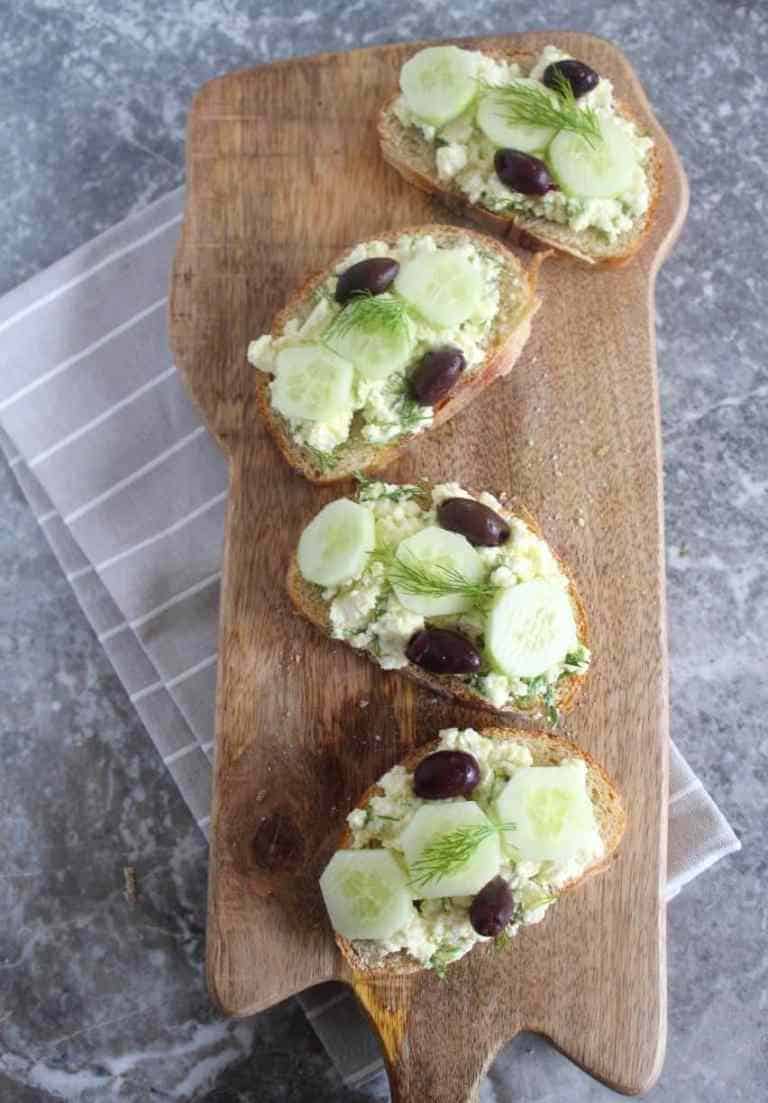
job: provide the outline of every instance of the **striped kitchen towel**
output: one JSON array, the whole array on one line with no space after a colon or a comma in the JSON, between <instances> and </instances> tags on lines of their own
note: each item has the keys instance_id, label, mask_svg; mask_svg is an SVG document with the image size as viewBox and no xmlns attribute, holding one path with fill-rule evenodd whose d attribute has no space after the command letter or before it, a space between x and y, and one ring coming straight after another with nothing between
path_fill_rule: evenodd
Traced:
<instances>
[{"instance_id":1,"label":"striped kitchen towel","mask_svg":"<svg viewBox=\"0 0 768 1103\"><path fill-rule=\"evenodd\" d=\"M177 190L8 294L0 303L0 444L85 612L201 829L207 830L213 738L218 603L227 479L227 463L206 431L172 363L168 349L166 318L169 270L182 216L183 193ZM732 829L673 746L670 772L669 896L722 857L740 847ZM351 997L335 986L323 986L301 997L311 1021L346 1079L358 1085L381 1069L377 1051Z\"/></svg>"}]
</instances>

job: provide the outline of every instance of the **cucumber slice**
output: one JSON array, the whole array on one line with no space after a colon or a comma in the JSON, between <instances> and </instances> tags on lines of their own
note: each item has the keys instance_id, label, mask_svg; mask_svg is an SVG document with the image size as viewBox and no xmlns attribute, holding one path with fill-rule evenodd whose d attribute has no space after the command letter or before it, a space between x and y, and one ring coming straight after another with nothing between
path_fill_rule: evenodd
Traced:
<instances>
[{"instance_id":1,"label":"cucumber slice","mask_svg":"<svg viewBox=\"0 0 768 1103\"><path fill-rule=\"evenodd\" d=\"M496 811L502 822L515 824L515 828L504 832L503 846L520 861L545 861L566 862L580 851L594 852L599 835L592 803L587 790L585 762L577 759L558 766L525 767L518 770L507 784L496 801Z\"/></svg>"},{"instance_id":2,"label":"cucumber slice","mask_svg":"<svg viewBox=\"0 0 768 1103\"><path fill-rule=\"evenodd\" d=\"M373 515L368 509L348 499L340 499L326 505L302 532L299 542L297 556L300 573L307 580L325 587L337 586L358 576L364 569L368 556L375 544L375 523Z\"/></svg>"},{"instance_id":3,"label":"cucumber slice","mask_svg":"<svg viewBox=\"0 0 768 1103\"><path fill-rule=\"evenodd\" d=\"M592 148L583 136L567 131L558 133L549 147L547 159L559 186L568 194L585 197L608 198L618 196L630 187L638 162L638 155L627 133L611 118L601 118L600 125L603 140Z\"/></svg>"},{"instance_id":4,"label":"cucumber slice","mask_svg":"<svg viewBox=\"0 0 768 1103\"><path fill-rule=\"evenodd\" d=\"M425 853L429 847L457 831L472 830L482 826L491 828L491 822L478 805L471 801L454 801L431 805L425 805L420 808L400 836L400 842L409 868L411 893L417 900L472 895L480 891L499 871L501 856L498 832L494 831L474 848L459 868L423 883L422 876L423 867L416 865L421 859L431 864L429 855Z\"/></svg>"},{"instance_id":5,"label":"cucumber slice","mask_svg":"<svg viewBox=\"0 0 768 1103\"><path fill-rule=\"evenodd\" d=\"M418 571L420 578L427 576L427 582L434 582L439 589L440 584L449 585L458 576L472 584L477 584L483 579L484 571L483 561L464 536L435 526L428 527L401 541L397 548L396 558L408 567ZM408 592L416 587L403 578L401 585L395 583L394 589L398 599L405 608L425 616L437 616L466 612L473 605L472 597L461 593L428 594Z\"/></svg>"},{"instance_id":6,"label":"cucumber slice","mask_svg":"<svg viewBox=\"0 0 768 1103\"><path fill-rule=\"evenodd\" d=\"M479 104L476 117L478 126L491 141L498 146L524 152L540 151L547 147L555 133L553 128L506 122L503 97L491 91L485 94ZM541 82L527 78L522 78L509 83L516 85L533 87L540 91L545 89ZM553 102L557 103L557 96L553 94Z\"/></svg>"},{"instance_id":7,"label":"cucumber slice","mask_svg":"<svg viewBox=\"0 0 768 1103\"><path fill-rule=\"evenodd\" d=\"M405 873L390 851L383 849L367 850L340 850L334 854L320 878L320 885L325 905L334 929L348 939L386 939L407 923L414 911Z\"/></svg>"},{"instance_id":8,"label":"cucumber slice","mask_svg":"<svg viewBox=\"0 0 768 1103\"><path fill-rule=\"evenodd\" d=\"M477 57L475 53L453 46L424 48L403 64L400 75L400 86L408 107L414 115L432 125L439 127L461 114L468 106L476 92Z\"/></svg>"},{"instance_id":9,"label":"cucumber slice","mask_svg":"<svg viewBox=\"0 0 768 1103\"><path fill-rule=\"evenodd\" d=\"M495 601L488 618L485 638L488 655L494 665L503 673L512 678L537 677L559 662L578 645L577 631L572 605L566 591L551 583L542 581L532 581L519 584L504 590Z\"/></svg>"},{"instance_id":10,"label":"cucumber slice","mask_svg":"<svg viewBox=\"0 0 768 1103\"><path fill-rule=\"evenodd\" d=\"M479 268L471 263L463 251L443 249L433 253L420 253L402 265L394 284L396 291L408 302L430 323L441 328L458 326L473 314L481 304L483 296L483 282Z\"/></svg>"},{"instance_id":11,"label":"cucumber slice","mask_svg":"<svg viewBox=\"0 0 768 1103\"><path fill-rule=\"evenodd\" d=\"M351 410L353 403L352 391L354 372L351 364L321 345L300 345L282 349L278 352L275 363L275 378L271 388L271 401L275 409L286 417L324 422Z\"/></svg>"},{"instance_id":12,"label":"cucumber slice","mask_svg":"<svg viewBox=\"0 0 768 1103\"><path fill-rule=\"evenodd\" d=\"M383 379L395 372L401 372L410 359L415 341L415 331L410 321L406 317L404 325L393 326L387 324L386 317L378 320L374 314L370 320L366 320L365 327L352 326L335 334L331 331L326 343L337 355L354 364L355 368L367 379L374 381ZM393 301L391 296L380 295L376 299L377 304Z\"/></svg>"}]
</instances>

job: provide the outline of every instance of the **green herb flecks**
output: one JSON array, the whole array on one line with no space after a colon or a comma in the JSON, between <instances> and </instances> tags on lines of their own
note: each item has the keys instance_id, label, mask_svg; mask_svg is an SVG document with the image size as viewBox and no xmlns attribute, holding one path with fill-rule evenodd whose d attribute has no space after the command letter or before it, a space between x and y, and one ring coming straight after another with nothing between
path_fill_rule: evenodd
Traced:
<instances>
[{"instance_id":1,"label":"green herb flecks","mask_svg":"<svg viewBox=\"0 0 768 1103\"><path fill-rule=\"evenodd\" d=\"M526 683L528 690L525 700L541 700L545 708L545 715L548 723L554 727L559 723L560 717L556 701L556 683L548 681L544 674L534 678L520 679Z\"/></svg>"},{"instance_id":2,"label":"green herb flecks","mask_svg":"<svg viewBox=\"0 0 768 1103\"><path fill-rule=\"evenodd\" d=\"M555 79L556 98L552 96L552 91L543 84L536 87L518 82L500 86L484 81L479 82L483 92L492 94L499 106L499 114L509 125L527 125L553 129L557 131L565 130L581 135L593 149L602 139L598 115L593 109L579 106L570 83L558 69Z\"/></svg>"},{"instance_id":3,"label":"green herb flecks","mask_svg":"<svg viewBox=\"0 0 768 1103\"><path fill-rule=\"evenodd\" d=\"M340 457L336 454L336 450L330 451L323 451L306 444L302 446L311 456L313 464L323 473L330 471L338 464Z\"/></svg>"},{"instance_id":4,"label":"green herb flecks","mask_svg":"<svg viewBox=\"0 0 768 1103\"><path fill-rule=\"evenodd\" d=\"M439 948L432 956L429 961L428 966L436 975L441 980L445 980L447 967L461 955L461 947L453 946L445 946Z\"/></svg>"},{"instance_id":5,"label":"green herb flecks","mask_svg":"<svg viewBox=\"0 0 768 1103\"><path fill-rule=\"evenodd\" d=\"M386 392L393 398L397 421L392 423L399 427L399 437L417 432L422 426L430 421L431 413L427 412L430 408L422 406L413 399L410 393L407 377L394 373L386 383Z\"/></svg>"},{"instance_id":6,"label":"green herb flecks","mask_svg":"<svg viewBox=\"0 0 768 1103\"><path fill-rule=\"evenodd\" d=\"M390 551L382 550L376 553L385 563L389 583L399 591L407 595L434 598L438 598L451 595L461 595L469 598L475 604L481 604L494 596L498 588L489 581L481 582L473 582L460 571L449 565L436 562L423 562L413 555L397 556Z\"/></svg>"},{"instance_id":7,"label":"green herb flecks","mask_svg":"<svg viewBox=\"0 0 768 1103\"><path fill-rule=\"evenodd\" d=\"M375 296L368 292L354 294L332 321L323 335L323 341L327 343L344 337L353 331L374 336L401 337L407 340L411 325L408 308L404 302L391 296L383 295Z\"/></svg>"},{"instance_id":8,"label":"green herb flecks","mask_svg":"<svg viewBox=\"0 0 768 1103\"><path fill-rule=\"evenodd\" d=\"M411 877L409 884L416 888L422 888L430 883L450 876L462 869L483 842L495 834L516 829L514 823L494 824L489 823L457 828L437 836L424 850L419 858L410 867Z\"/></svg>"},{"instance_id":9,"label":"green herb flecks","mask_svg":"<svg viewBox=\"0 0 768 1103\"><path fill-rule=\"evenodd\" d=\"M564 670L560 677L577 672L582 672L588 667L589 661L587 653L583 647L575 651L568 653L563 661Z\"/></svg>"},{"instance_id":10,"label":"green herb flecks","mask_svg":"<svg viewBox=\"0 0 768 1103\"><path fill-rule=\"evenodd\" d=\"M359 486L358 496L361 500L372 501L382 501L387 500L395 502L412 499L425 494L425 488L421 485L416 484L400 485L392 485L386 490L374 497L369 497L369 493L374 486L384 485L381 479L371 478L366 477L363 473L358 471L353 475Z\"/></svg>"},{"instance_id":11,"label":"green herb flecks","mask_svg":"<svg viewBox=\"0 0 768 1103\"><path fill-rule=\"evenodd\" d=\"M465 677L465 682L470 688L483 697L487 696L484 684L484 679L486 675L481 673L477 674L470 674Z\"/></svg>"}]
</instances>

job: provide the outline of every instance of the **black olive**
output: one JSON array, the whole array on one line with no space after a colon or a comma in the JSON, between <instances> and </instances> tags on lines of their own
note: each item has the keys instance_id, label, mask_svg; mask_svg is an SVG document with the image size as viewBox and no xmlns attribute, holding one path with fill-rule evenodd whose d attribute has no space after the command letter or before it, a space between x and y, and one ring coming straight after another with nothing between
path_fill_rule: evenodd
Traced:
<instances>
[{"instance_id":1,"label":"black olive","mask_svg":"<svg viewBox=\"0 0 768 1103\"><path fill-rule=\"evenodd\" d=\"M344 304L354 295L366 293L377 295L387 290L397 276L400 266L396 260L386 257L375 257L358 262L340 274L337 281L335 296L337 302Z\"/></svg>"},{"instance_id":2,"label":"black olive","mask_svg":"<svg viewBox=\"0 0 768 1103\"><path fill-rule=\"evenodd\" d=\"M558 74L565 78L571 87L574 97L578 98L595 88L599 82L600 77L593 69L586 64L575 59L564 59L551 64L545 69L542 79L545 85L558 91Z\"/></svg>"},{"instance_id":3,"label":"black olive","mask_svg":"<svg viewBox=\"0 0 768 1103\"><path fill-rule=\"evenodd\" d=\"M457 632L446 629L434 628L427 628L418 631L411 637L406 648L406 657L413 663L432 673L441 674L466 674L478 672L482 663L481 655L469 639Z\"/></svg>"},{"instance_id":4,"label":"black olive","mask_svg":"<svg viewBox=\"0 0 768 1103\"><path fill-rule=\"evenodd\" d=\"M445 499L437 508L437 519L440 526L448 530L461 534L474 546L496 546L506 542L510 535L510 527L502 517L484 504L472 499L456 497Z\"/></svg>"},{"instance_id":5,"label":"black olive","mask_svg":"<svg viewBox=\"0 0 768 1103\"><path fill-rule=\"evenodd\" d=\"M413 786L415 795L423 799L437 800L460 796L468 796L477 785L480 779L480 772L477 760L470 754L460 751L445 750L430 754L419 763L414 772Z\"/></svg>"},{"instance_id":6,"label":"black olive","mask_svg":"<svg viewBox=\"0 0 768 1103\"><path fill-rule=\"evenodd\" d=\"M494 158L494 164L497 175L502 182L513 190L528 195L543 195L556 187L545 162L529 154L511 149L498 149Z\"/></svg>"},{"instance_id":7,"label":"black olive","mask_svg":"<svg viewBox=\"0 0 768 1103\"><path fill-rule=\"evenodd\" d=\"M515 910L514 898L507 882L500 876L496 876L483 887L472 902L469 914L471 925L478 934L485 937L497 937L508 924Z\"/></svg>"},{"instance_id":8,"label":"black olive","mask_svg":"<svg viewBox=\"0 0 768 1103\"><path fill-rule=\"evenodd\" d=\"M410 377L410 392L413 399L421 406L434 406L451 391L466 366L466 360L461 350L451 346L444 346L427 351Z\"/></svg>"}]
</instances>

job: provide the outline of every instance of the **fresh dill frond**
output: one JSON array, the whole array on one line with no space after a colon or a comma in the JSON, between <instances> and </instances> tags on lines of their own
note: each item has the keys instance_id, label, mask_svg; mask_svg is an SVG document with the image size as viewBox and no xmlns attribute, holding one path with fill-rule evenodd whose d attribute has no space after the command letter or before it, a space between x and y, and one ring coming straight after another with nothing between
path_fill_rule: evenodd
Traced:
<instances>
[{"instance_id":1,"label":"fresh dill frond","mask_svg":"<svg viewBox=\"0 0 768 1103\"><path fill-rule=\"evenodd\" d=\"M327 343L344 338L352 332L375 336L407 339L410 333L411 324L408 307L402 300L386 295L373 295L369 292L361 292L353 295L344 307L334 318L323 335L323 341Z\"/></svg>"},{"instance_id":2,"label":"fresh dill frond","mask_svg":"<svg viewBox=\"0 0 768 1103\"><path fill-rule=\"evenodd\" d=\"M495 85L482 79L479 83L483 92L493 96L499 107L498 113L509 125L527 125L549 128L558 131L566 130L581 135L590 146L595 147L602 139L598 115L592 108L579 107L570 83L558 69L554 82L557 99L552 96L552 90L542 84L537 87L514 81L506 85Z\"/></svg>"},{"instance_id":3,"label":"fresh dill frond","mask_svg":"<svg viewBox=\"0 0 768 1103\"><path fill-rule=\"evenodd\" d=\"M410 867L411 877L409 884L417 888L422 888L434 880L440 880L457 872L464 866L483 842L495 834L514 829L516 824L508 823L498 825L489 823L457 828L437 836L424 850L421 855Z\"/></svg>"},{"instance_id":4,"label":"fresh dill frond","mask_svg":"<svg viewBox=\"0 0 768 1103\"><path fill-rule=\"evenodd\" d=\"M302 446L309 453L315 466L324 473L333 469L339 461L339 457L336 453L336 450L330 451L323 451L306 444Z\"/></svg>"},{"instance_id":5,"label":"fresh dill frond","mask_svg":"<svg viewBox=\"0 0 768 1103\"><path fill-rule=\"evenodd\" d=\"M459 570L447 564L436 562L422 563L415 555L406 556L392 556L388 565L387 577L391 585L406 595L438 598L450 595L461 595L470 598L474 603L479 604L493 597L498 588L490 582L472 582Z\"/></svg>"}]
</instances>

